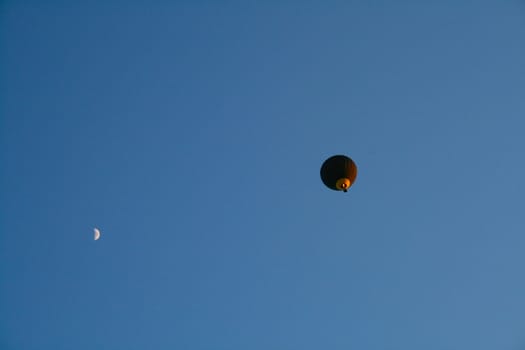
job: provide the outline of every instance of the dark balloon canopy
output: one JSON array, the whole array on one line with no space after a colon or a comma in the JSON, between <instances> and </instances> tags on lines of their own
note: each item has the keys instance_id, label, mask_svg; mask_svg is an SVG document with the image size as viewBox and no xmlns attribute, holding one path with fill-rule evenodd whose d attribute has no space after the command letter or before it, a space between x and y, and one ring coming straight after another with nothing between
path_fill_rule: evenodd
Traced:
<instances>
[{"instance_id":1,"label":"dark balloon canopy","mask_svg":"<svg viewBox=\"0 0 525 350\"><path fill-rule=\"evenodd\" d=\"M327 159L323 164L320 171L321 178L324 184L329 188L333 190L346 192L355 181L357 174L357 166L351 158L343 155L336 155Z\"/></svg>"}]
</instances>

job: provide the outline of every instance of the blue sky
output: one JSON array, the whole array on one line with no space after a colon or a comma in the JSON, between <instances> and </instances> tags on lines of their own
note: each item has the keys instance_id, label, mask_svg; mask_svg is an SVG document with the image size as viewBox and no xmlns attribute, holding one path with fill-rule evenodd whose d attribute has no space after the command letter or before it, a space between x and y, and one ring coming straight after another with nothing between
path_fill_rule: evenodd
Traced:
<instances>
[{"instance_id":1,"label":"blue sky","mask_svg":"<svg viewBox=\"0 0 525 350\"><path fill-rule=\"evenodd\" d=\"M9 350L76 349L368 349L478 349L523 349L525 345L525 195L523 152L525 148L525 4L521 1L284 1L76 2L4 1L1 8L0 103L0 348ZM325 158L340 153L353 157L359 168L358 180L346 195L323 187L318 171ZM103 237L94 243L92 228L99 227Z\"/></svg>"}]
</instances>

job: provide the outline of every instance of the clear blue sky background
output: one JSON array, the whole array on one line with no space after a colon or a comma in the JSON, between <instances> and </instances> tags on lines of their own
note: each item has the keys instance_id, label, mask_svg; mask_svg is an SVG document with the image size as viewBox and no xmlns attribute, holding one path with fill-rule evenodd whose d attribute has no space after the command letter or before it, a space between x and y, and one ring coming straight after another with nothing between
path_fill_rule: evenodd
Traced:
<instances>
[{"instance_id":1,"label":"clear blue sky background","mask_svg":"<svg viewBox=\"0 0 525 350\"><path fill-rule=\"evenodd\" d=\"M525 349L525 163L525 3L518 1L413 1L187 1L173 2L3 1L1 7L0 348L9 350L174 349L429 350L460 349ZM326 157L341 153L351 156L359 166L358 180L347 194L329 190L320 182L319 169ZM93 227L101 228L102 239L93 242Z\"/></svg>"}]
</instances>

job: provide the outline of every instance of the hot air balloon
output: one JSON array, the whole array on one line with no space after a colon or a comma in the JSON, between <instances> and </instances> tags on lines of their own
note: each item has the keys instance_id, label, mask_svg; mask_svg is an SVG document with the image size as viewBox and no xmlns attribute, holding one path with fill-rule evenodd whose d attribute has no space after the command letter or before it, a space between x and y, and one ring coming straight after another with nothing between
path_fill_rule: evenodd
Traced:
<instances>
[{"instance_id":1,"label":"hot air balloon","mask_svg":"<svg viewBox=\"0 0 525 350\"><path fill-rule=\"evenodd\" d=\"M327 159L323 164L320 171L321 178L324 184L329 188L333 190L347 192L349 188L353 185L357 176L357 166L351 158L343 155L336 155Z\"/></svg>"}]
</instances>

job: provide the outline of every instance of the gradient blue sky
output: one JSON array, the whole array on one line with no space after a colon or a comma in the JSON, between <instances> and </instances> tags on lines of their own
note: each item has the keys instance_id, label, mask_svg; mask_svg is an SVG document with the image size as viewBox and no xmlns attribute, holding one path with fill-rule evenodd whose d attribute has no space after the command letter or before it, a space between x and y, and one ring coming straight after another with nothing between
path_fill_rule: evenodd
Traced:
<instances>
[{"instance_id":1,"label":"gradient blue sky","mask_svg":"<svg viewBox=\"0 0 525 350\"><path fill-rule=\"evenodd\" d=\"M0 223L0 348L11 350L172 349L431 350L462 349L525 349L525 101L525 5L519 1L413 1L186 1L173 2L3 1L1 6ZM319 179L319 167L328 156L343 153L353 157L359 168L358 180L347 194L327 190ZM100 227L103 237L94 243L92 227Z\"/></svg>"}]
</instances>

